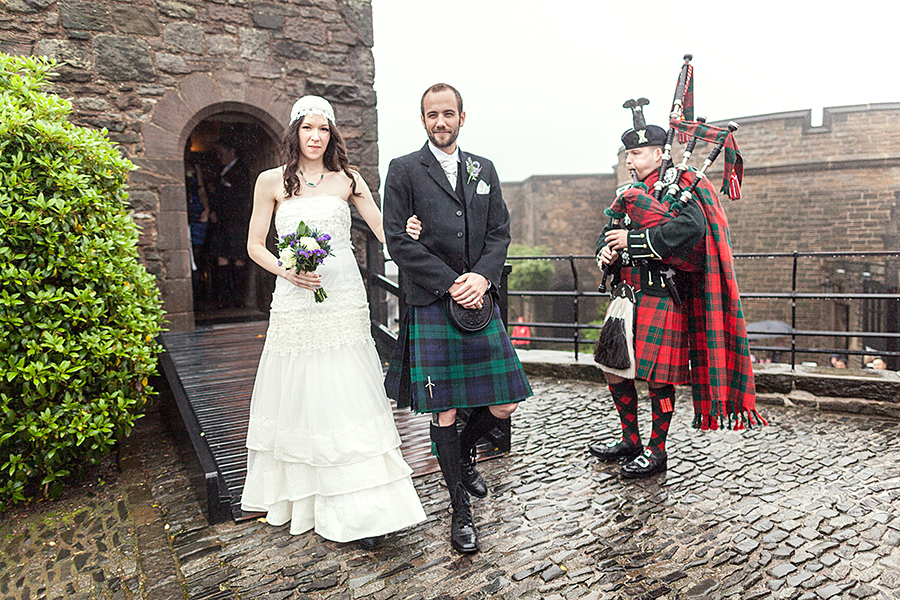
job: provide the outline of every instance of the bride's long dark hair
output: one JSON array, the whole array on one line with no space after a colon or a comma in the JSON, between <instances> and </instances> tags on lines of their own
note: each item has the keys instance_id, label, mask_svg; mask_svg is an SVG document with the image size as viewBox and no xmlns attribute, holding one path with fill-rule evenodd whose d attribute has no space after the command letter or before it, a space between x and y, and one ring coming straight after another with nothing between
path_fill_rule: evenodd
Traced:
<instances>
[{"instance_id":1,"label":"bride's long dark hair","mask_svg":"<svg viewBox=\"0 0 900 600\"><path fill-rule=\"evenodd\" d=\"M288 128L283 139L282 161L285 165L284 174L284 186L286 195L290 197L299 194L302 188L300 180L297 174L301 152L298 132L306 116L296 119ZM323 166L330 171L341 171L349 177L351 182L351 196L360 196L361 194L357 191L356 180L350 170L350 165L344 140L336 126L331 120L327 119L330 132L330 139L323 156Z\"/></svg>"}]
</instances>

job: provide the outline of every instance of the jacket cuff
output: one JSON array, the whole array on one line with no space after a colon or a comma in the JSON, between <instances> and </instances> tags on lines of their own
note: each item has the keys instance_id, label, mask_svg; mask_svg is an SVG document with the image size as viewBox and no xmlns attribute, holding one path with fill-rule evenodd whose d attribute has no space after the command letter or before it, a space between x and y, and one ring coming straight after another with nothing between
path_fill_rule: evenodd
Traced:
<instances>
[{"instance_id":1,"label":"jacket cuff","mask_svg":"<svg viewBox=\"0 0 900 600\"><path fill-rule=\"evenodd\" d=\"M652 247L647 229L630 231L627 233L628 251L633 259L660 259L662 258Z\"/></svg>"}]
</instances>

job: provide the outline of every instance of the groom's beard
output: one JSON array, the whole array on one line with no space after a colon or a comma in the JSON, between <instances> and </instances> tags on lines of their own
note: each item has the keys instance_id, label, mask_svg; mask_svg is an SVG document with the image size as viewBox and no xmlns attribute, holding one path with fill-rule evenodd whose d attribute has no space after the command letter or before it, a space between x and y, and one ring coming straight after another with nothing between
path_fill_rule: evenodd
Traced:
<instances>
[{"instance_id":1,"label":"groom's beard","mask_svg":"<svg viewBox=\"0 0 900 600\"><path fill-rule=\"evenodd\" d=\"M440 131L435 134L432 130L427 130L427 134L429 139L433 145L442 150L453 145L456 141L458 136L458 129L454 130L446 131ZM437 134L443 135L446 142L438 142Z\"/></svg>"}]
</instances>

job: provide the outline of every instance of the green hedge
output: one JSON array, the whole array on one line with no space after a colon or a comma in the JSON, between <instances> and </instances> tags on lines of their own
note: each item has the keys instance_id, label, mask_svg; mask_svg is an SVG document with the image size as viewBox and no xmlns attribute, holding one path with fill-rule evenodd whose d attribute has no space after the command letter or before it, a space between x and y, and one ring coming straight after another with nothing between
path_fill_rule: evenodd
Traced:
<instances>
[{"instance_id":1,"label":"green hedge","mask_svg":"<svg viewBox=\"0 0 900 600\"><path fill-rule=\"evenodd\" d=\"M0 330L0 509L38 495L51 496L60 491L65 477L99 461L132 427L152 393L147 379L156 372L157 337L162 323L161 303L154 279L138 261L136 228L126 209L125 181L132 166L106 138L106 132L77 127L66 120L71 111L70 102L42 91L54 64L42 58L0 56Z\"/></svg>"}]
</instances>

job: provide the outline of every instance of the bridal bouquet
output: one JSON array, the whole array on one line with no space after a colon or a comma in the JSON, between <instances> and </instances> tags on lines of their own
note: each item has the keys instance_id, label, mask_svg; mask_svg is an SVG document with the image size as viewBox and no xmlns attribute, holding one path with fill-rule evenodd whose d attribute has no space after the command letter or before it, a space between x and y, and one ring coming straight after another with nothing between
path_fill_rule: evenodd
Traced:
<instances>
[{"instance_id":1,"label":"bridal bouquet","mask_svg":"<svg viewBox=\"0 0 900 600\"><path fill-rule=\"evenodd\" d=\"M332 254L329 242L331 238L328 234L320 234L301 221L295 232L280 236L277 242L277 246L279 253L279 265L288 270L312 272L324 261L325 257ZM323 302L327 296L325 289L320 287L314 291L314 298L317 303Z\"/></svg>"}]
</instances>

